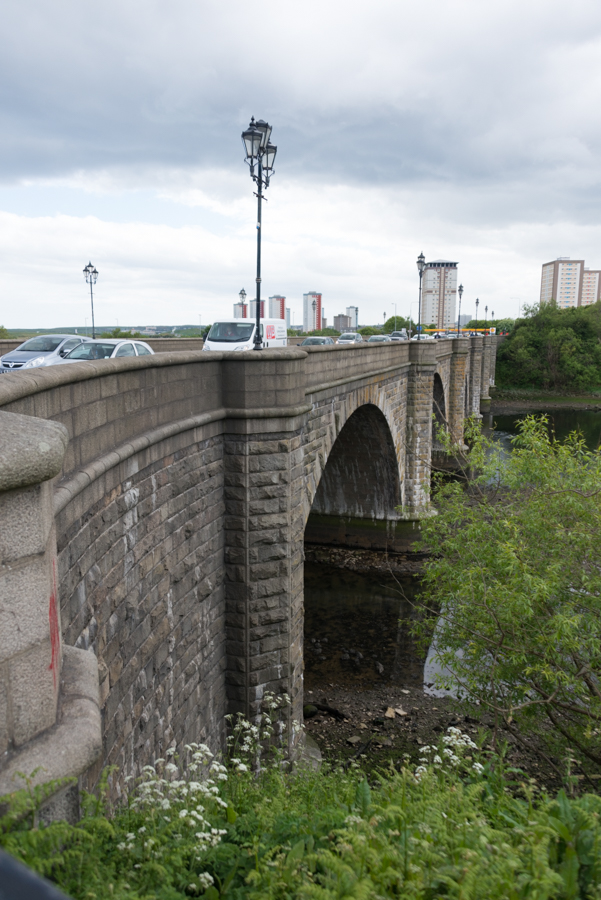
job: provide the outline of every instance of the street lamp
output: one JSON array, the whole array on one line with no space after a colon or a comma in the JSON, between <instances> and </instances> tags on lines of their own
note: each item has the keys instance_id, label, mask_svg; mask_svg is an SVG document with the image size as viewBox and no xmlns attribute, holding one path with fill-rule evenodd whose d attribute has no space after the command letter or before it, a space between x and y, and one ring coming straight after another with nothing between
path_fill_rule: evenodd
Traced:
<instances>
[{"instance_id":1,"label":"street lamp","mask_svg":"<svg viewBox=\"0 0 601 900\"><path fill-rule=\"evenodd\" d=\"M86 281L90 286L91 307L92 319L92 338L95 339L95 326L93 300L93 286L96 282L99 273L94 266L93 267L90 261L83 271Z\"/></svg>"},{"instance_id":2,"label":"street lamp","mask_svg":"<svg viewBox=\"0 0 601 900\"><path fill-rule=\"evenodd\" d=\"M478 320L478 307L480 302L478 298L477 298L475 302L476 310L476 330L477 332Z\"/></svg>"},{"instance_id":3,"label":"street lamp","mask_svg":"<svg viewBox=\"0 0 601 900\"><path fill-rule=\"evenodd\" d=\"M418 333L418 339L420 338L421 328L421 310L422 288L422 276L426 265L424 256L422 251L418 257L417 264L419 275L419 291L418 314L418 325L417 329Z\"/></svg>"},{"instance_id":4,"label":"street lamp","mask_svg":"<svg viewBox=\"0 0 601 900\"><path fill-rule=\"evenodd\" d=\"M459 301L458 324L457 333L459 337L460 334L460 328L461 306L461 302L464 289L461 283L458 288Z\"/></svg>"},{"instance_id":5,"label":"street lamp","mask_svg":"<svg viewBox=\"0 0 601 900\"><path fill-rule=\"evenodd\" d=\"M487 319L488 307L486 304L485 309L485 331L487 327Z\"/></svg>"},{"instance_id":6,"label":"street lamp","mask_svg":"<svg viewBox=\"0 0 601 900\"><path fill-rule=\"evenodd\" d=\"M316 311L317 303L316 299L313 299L312 304L313 313L313 317L312 322L313 326L312 330L317 330L316 327Z\"/></svg>"},{"instance_id":7,"label":"street lamp","mask_svg":"<svg viewBox=\"0 0 601 900\"><path fill-rule=\"evenodd\" d=\"M256 122L252 116L248 129L241 134L246 154L246 161L249 166L251 177L257 186L256 194L258 201L257 224L257 263L256 286L256 329L254 341L254 350L262 350L262 345L260 330L261 241L261 218L263 194L263 189L269 186L270 178L273 174L277 147L270 143L270 139L272 128L267 122L260 120Z\"/></svg>"},{"instance_id":8,"label":"street lamp","mask_svg":"<svg viewBox=\"0 0 601 900\"><path fill-rule=\"evenodd\" d=\"M244 288L243 287L239 293L239 297L241 306L240 313L241 313L241 317L245 317L244 307L247 294Z\"/></svg>"},{"instance_id":9,"label":"street lamp","mask_svg":"<svg viewBox=\"0 0 601 900\"><path fill-rule=\"evenodd\" d=\"M386 321L386 313L384 310L383 315L383 328L385 327Z\"/></svg>"}]
</instances>

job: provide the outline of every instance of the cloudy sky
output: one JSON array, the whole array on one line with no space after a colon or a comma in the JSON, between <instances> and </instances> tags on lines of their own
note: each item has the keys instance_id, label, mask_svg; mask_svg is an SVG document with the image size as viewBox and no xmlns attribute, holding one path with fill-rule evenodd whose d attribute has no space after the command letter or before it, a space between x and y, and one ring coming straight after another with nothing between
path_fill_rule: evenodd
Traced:
<instances>
[{"instance_id":1,"label":"cloudy sky","mask_svg":"<svg viewBox=\"0 0 601 900\"><path fill-rule=\"evenodd\" d=\"M100 324L203 324L230 313L240 289L254 290L255 199L239 136L252 115L270 121L279 156L264 212L263 293L285 293L297 324L301 322L302 292L321 290L328 319L349 305L359 305L361 322L381 322L383 312L407 315L418 294L416 255L457 260L465 291L462 311L473 312L476 296L497 315L516 315L520 304L538 300L541 263L559 256L583 257L592 268L601 268L601 4L596 0L420 0L309 0L256 5L233 0L106 0L100 4L70 0L4 0L0 47L0 323L8 327L83 325L90 306L81 269L90 259L99 270L95 315Z\"/></svg>"}]
</instances>

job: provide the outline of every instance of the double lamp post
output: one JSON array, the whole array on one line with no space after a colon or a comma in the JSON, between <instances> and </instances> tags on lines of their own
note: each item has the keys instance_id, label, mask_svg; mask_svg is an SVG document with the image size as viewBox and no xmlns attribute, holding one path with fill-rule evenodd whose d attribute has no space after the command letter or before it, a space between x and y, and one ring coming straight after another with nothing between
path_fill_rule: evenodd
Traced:
<instances>
[{"instance_id":1,"label":"double lamp post","mask_svg":"<svg viewBox=\"0 0 601 900\"><path fill-rule=\"evenodd\" d=\"M257 218L257 257L256 280L256 328L254 342L254 350L262 350L262 337L260 331L261 305L261 235L263 190L267 188L274 171L274 163L277 151L277 147L270 143L270 139L272 128L268 123L262 120L255 121L253 116L249 125L242 135L242 139L246 154L246 161L249 166L251 177L257 186L256 194L258 203Z\"/></svg>"}]
</instances>

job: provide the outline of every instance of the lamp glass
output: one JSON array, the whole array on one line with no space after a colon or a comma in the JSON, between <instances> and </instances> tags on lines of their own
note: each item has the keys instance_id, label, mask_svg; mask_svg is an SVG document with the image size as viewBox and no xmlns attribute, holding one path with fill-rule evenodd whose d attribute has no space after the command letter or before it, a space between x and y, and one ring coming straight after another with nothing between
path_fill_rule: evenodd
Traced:
<instances>
[{"instance_id":1,"label":"lamp glass","mask_svg":"<svg viewBox=\"0 0 601 900\"><path fill-rule=\"evenodd\" d=\"M274 163L277 151L277 147L269 142L266 147L263 159L263 167L265 171L270 173L273 171Z\"/></svg>"},{"instance_id":2,"label":"lamp glass","mask_svg":"<svg viewBox=\"0 0 601 900\"><path fill-rule=\"evenodd\" d=\"M425 267L425 258L422 252L420 254L417 260L417 264L418 270L420 274L424 271Z\"/></svg>"},{"instance_id":3,"label":"lamp glass","mask_svg":"<svg viewBox=\"0 0 601 900\"><path fill-rule=\"evenodd\" d=\"M261 132L253 125L250 125L248 129L242 133L242 138L245 148L247 160L248 159L252 161L258 157L260 151L262 136Z\"/></svg>"},{"instance_id":4,"label":"lamp glass","mask_svg":"<svg viewBox=\"0 0 601 900\"><path fill-rule=\"evenodd\" d=\"M261 142L260 146L262 150L265 149L269 141L272 129L272 128L268 123L261 119L256 122L255 126L259 131L261 135Z\"/></svg>"}]
</instances>

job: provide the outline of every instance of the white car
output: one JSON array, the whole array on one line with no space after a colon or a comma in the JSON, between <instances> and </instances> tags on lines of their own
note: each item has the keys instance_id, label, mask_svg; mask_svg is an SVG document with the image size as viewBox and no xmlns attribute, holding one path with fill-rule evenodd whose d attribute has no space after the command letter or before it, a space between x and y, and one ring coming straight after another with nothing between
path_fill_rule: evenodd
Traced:
<instances>
[{"instance_id":1,"label":"white car","mask_svg":"<svg viewBox=\"0 0 601 900\"><path fill-rule=\"evenodd\" d=\"M97 339L88 341L72 350L64 359L58 359L57 363L63 364L91 360L152 355L155 353L150 346L144 342L136 340L112 339Z\"/></svg>"}]
</instances>

